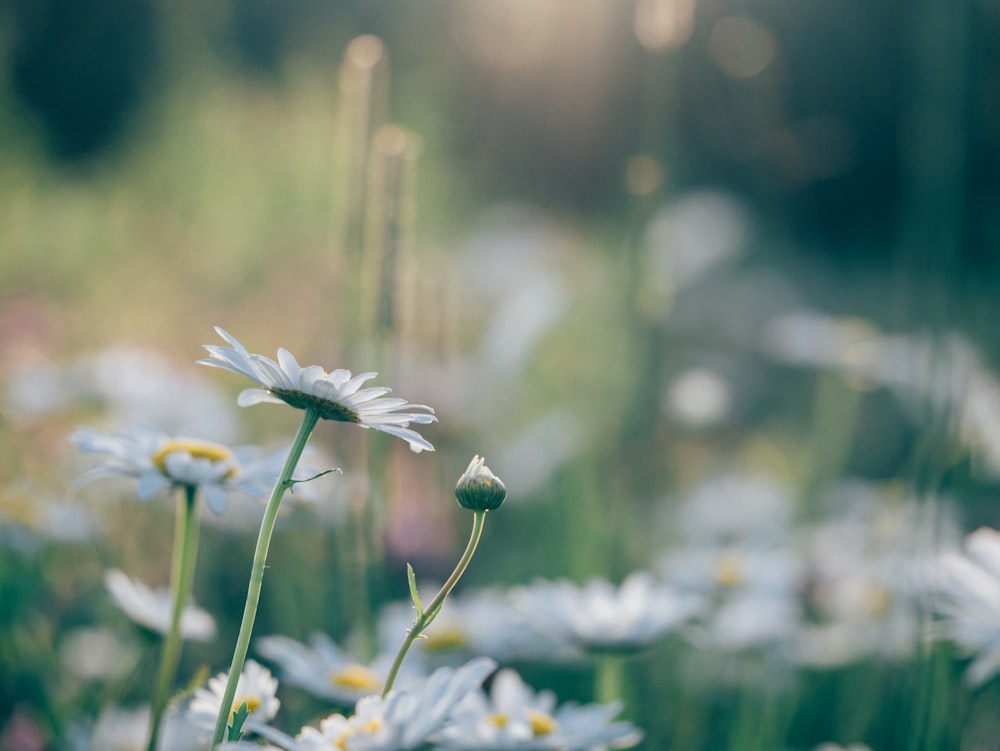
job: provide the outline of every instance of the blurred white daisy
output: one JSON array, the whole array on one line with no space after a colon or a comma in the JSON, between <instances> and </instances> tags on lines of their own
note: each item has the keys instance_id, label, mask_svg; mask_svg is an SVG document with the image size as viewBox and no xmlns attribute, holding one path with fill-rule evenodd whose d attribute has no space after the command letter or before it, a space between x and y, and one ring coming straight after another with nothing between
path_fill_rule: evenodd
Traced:
<instances>
[{"instance_id":1,"label":"blurred white daisy","mask_svg":"<svg viewBox=\"0 0 1000 751\"><path fill-rule=\"evenodd\" d=\"M281 705L276 696L278 681L272 675L269 670L253 660L247 660L238 681L230 712L230 721L235 712L246 703L248 714L245 727L251 724L263 724L273 719ZM207 685L196 690L186 713L195 725L209 729L213 728L217 719L225 692L227 680L227 673L220 673L208 680Z\"/></svg>"},{"instance_id":2,"label":"blurred white daisy","mask_svg":"<svg viewBox=\"0 0 1000 751\"><path fill-rule=\"evenodd\" d=\"M168 589L152 590L140 582L131 578L119 570L113 569L105 572L105 584L115 603L135 622L157 633L166 634L169 629L174 600L174 594ZM182 612L180 628L182 637L199 641L209 641L214 638L216 631L214 620L211 615L192 603L188 603Z\"/></svg>"},{"instance_id":3,"label":"blurred white daisy","mask_svg":"<svg viewBox=\"0 0 1000 751\"><path fill-rule=\"evenodd\" d=\"M384 432L406 440L413 451L434 450L432 444L408 426L412 423L427 424L437 421L431 408L424 405L412 404L397 398L385 398L392 390L386 387L360 388L377 373L363 373L353 377L349 370L339 369L329 372L316 364L302 368L292 354L283 348L278 350L278 362L262 355L249 353L241 343L221 328L216 327L216 332L232 346L204 345L211 357L197 361L202 364L221 368L249 378L261 387L243 390L237 400L241 407L262 403L285 403L298 409L315 408L322 419L352 423Z\"/></svg>"},{"instance_id":4,"label":"blurred white daisy","mask_svg":"<svg viewBox=\"0 0 1000 751\"><path fill-rule=\"evenodd\" d=\"M659 582L648 572L638 571L626 578L619 588L604 579L592 579L583 586L567 581L537 581L530 586L517 588L511 592L511 599L533 629L592 652L633 652L652 646L697 613L703 604L697 596L681 594Z\"/></svg>"},{"instance_id":5,"label":"blurred white daisy","mask_svg":"<svg viewBox=\"0 0 1000 751\"><path fill-rule=\"evenodd\" d=\"M481 689L469 694L455 711L452 722L442 731L439 747L464 751L518 749L577 751L630 747L642 740L642 733L630 723L613 720L622 710L622 703L579 705L570 702L556 708L556 696L550 691L535 692L512 670L506 669L496 673L489 694Z\"/></svg>"},{"instance_id":6,"label":"blurred white daisy","mask_svg":"<svg viewBox=\"0 0 1000 751\"><path fill-rule=\"evenodd\" d=\"M323 633L316 632L311 635L307 644L279 635L263 637L255 641L257 653L281 667L279 675L283 684L301 687L316 696L346 705L353 705L361 698L381 691L394 655L386 655L367 665L357 660Z\"/></svg>"},{"instance_id":7,"label":"blurred white daisy","mask_svg":"<svg viewBox=\"0 0 1000 751\"><path fill-rule=\"evenodd\" d=\"M147 751L150 721L150 709L146 706L131 708L110 706L102 710L96 722L86 735L70 743L69 747L74 751ZM156 746L157 751L191 751L200 747L196 731L179 712L167 709Z\"/></svg>"},{"instance_id":8,"label":"blurred white daisy","mask_svg":"<svg viewBox=\"0 0 1000 751\"><path fill-rule=\"evenodd\" d=\"M158 431L140 430L124 433L107 433L89 428L79 428L70 437L82 453L102 454L106 457L103 462L83 473L77 483L81 484L103 477L128 477L138 480L138 498L148 500L171 488L196 487L208 507L216 514L222 514L228 506L230 493L239 493L255 497L266 497L280 472L287 450L283 449L264 453L253 447L230 449L220 444L191 438L172 438Z\"/></svg>"},{"instance_id":9,"label":"blurred white daisy","mask_svg":"<svg viewBox=\"0 0 1000 751\"><path fill-rule=\"evenodd\" d=\"M787 489L770 477L753 474L736 473L707 479L692 490L677 509L670 507L670 516L662 522L665 527L678 530L683 535L681 545L664 552L658 563L658 570L665 581L680 591L703 597L710 606L705 612L704 627L689 634L697 641L727 650L738 650L766 645L782 644L798 630L802 618L800 600L804 575L801 554L788 540L792 538L793 500Z\"/></svg>"},{"instance_id":10,"label":"blurred white daisy","mask_svg":"<svg viewBox=\"0 0 1000 751\"><path fill-rule=\"evenodd\" d=\"M783 642L797 633L802 619L800 599L804 567L794 551L783 548L734 545L717 546L704 543L700 546L670 551L660 560L660 569L665 580L680 591L703 597L710 606L705 614L704 623L689 635L697 641L726 649L741 649Z\"/></svg>"},{"instance_id":11,"label":"blurred white daisy","mask_svg":"<svg viewBox=\"0 0 1000 751\"><path fill-rule=\"evenodd\" d=\"M480 685L497 666L493 660L479 657L456 669L444 667L437 670L418 685L411 688L394 689L385 697L374 695L360 699L353 715L333 714L321 721L317 727L307 726L293 739L269 728L259 729L262 737L287 751L409 751L425 748L440 735L460 702ZM257 747L244 744L222 746L222 750Z\"/></svg>"},{"instance_id":12,"label":"blurred white daisy","mask_svg":"<svg viewBox=\"0 0 1000 751\"><path fill-rule=\"evenodd\" d=\"M799 635L798 658L804 664L827 667L871 657L910 658L920 638L924 594L940 572L939 557L942 548L957 548L960 540L951 506L939 498L932 504L905 498L893 488L855 480L838 482L822 499L834 513L807 531L805 549L808 562L807 608L812 618Z\"/></svg>"},{"instance_id":13,"label":"blurred white daisy","mask_svg":"<svg viewBox=\"0 0 1000 751\"><path fill-rule=\"evenodd\" d=\"M68 674L85 681L108 680L122 677L131 669L135 667L140 655L134 644L125 641L111 629L106 627L86 627L75 629L67 633L62 639L59 646L60 661Z\"/></svg>"},{"instance_id":14,"label":"blurred white daisy","mask_svg":"<svg viewBox=\"0 0 1000 751\"><path fill-rule=\"evenodd\" d=\"M501 589L486 588L465 591L449 596L444 607L434 621L413 645L408 661L416 660L432 666L458 664L476 655L484 655L502 662L526 659L566 660L579 657L579 653L569 644L529 628L525 616L512 603L507 592ZM413 603L408 600L387 605L379 612L378 627L379 642L387 652L397 649L401 637L412 624L414 617ZM434 586L426 590L421 586L422 601L431 602L437 590Z\"/></svg>"},{"instance_id":15,"label":"blurred white daisy","mask_svg":"<svg viewBox=\"0 0 1000 751\"><path fill-rule=\"evenodd\" d=\"M150 425L167 432L190 431L223 442L230 441L237 431L237 415L230 402L219 389L197 374L178 369L170 360L155 351L123 346L115 346L84 356L66 366L47 363L32 363L15 370L7 384L6 405L17 418L37 421L53 413L82 408L99 408L111 424L135 424Z\"/></svg>"},{"instance_id":16,"label":"blurred white daisy","mask_svg":"<svg viewBox=\"0 0 1000 751\"><path fill-rule=\"evenodd\" d=\"M1000 673L1000 532L984 526L969 535L965 542L965 555L949 552L941 557L941 576L937 589L939 610L943 616L946 633L974 658L966 674L967 679L974 687L982 684Z\"/></svg>"}]
</instances>

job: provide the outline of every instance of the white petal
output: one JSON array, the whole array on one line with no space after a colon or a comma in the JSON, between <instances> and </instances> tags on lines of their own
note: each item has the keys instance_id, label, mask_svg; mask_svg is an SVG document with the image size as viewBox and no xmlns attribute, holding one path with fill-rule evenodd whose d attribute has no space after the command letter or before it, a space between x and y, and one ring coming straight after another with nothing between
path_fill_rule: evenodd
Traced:
<instances>
[{"instance_id":1,"label":"white petal","mask_svg":"<svg viewBox=\"0 0 1000 751\"><path fill-rule=\"evenodd\" d=\"M266 390L253 388L243 390L238 396L237 401L239 406L244 407L251 406L262 403L274 403L283 404L282 400L274 396Z\"/></svg>"},{"instance_id":2,"label":"white petal","mask_svg":"<svg viewBox=\"0 0 1000 751\"><path fill-rule=\"evenodd\" d=\"M170 481L157 471L151 471L142 475L139 480L137 495L142 500L149 500L170 486Z\"/></svg>"}]
</instances>

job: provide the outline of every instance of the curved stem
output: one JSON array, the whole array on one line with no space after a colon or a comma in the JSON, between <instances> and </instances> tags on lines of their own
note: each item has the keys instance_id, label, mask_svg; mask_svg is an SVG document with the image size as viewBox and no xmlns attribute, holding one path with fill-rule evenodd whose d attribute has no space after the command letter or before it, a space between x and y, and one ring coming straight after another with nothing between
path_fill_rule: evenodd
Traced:
<instances>
[{"instance_id":1,"label":"curved stem","mask_svg":"<svg viewBox=\"0 0 1000 751\"><path fill-rule=\"evenodd\" d=\"M245 607L231 665L210 748L214 748L223 740L230 715L238 681L246 658L260 596L268 549L281 501L291 482L292 475L318 418L318 411L308 407L304 412L303 417L281 473L276 482L264 513L255 549Z\"/></svg>"},{"instance_id":2,"label":"curved stem","mask_svg":"<svg viewBox=\"0 0 1000 751\"><path fill-rule=\"evenodd\" d=\"M474 511L473 526L466 549L454 570L428 607L418 615L408 632L392 664L382 692L383 698L391 690L405 656L412 644L431 623L440 611L446 599L468 567L477 547L483 530L486 511Z\"/></svg>"},{"instance_id":3,"label":"curved stem","mask_svg":"<svg viewBox=\"0 0 1000 751\"><path fill-rule=\"evenodd\" d=\"M170 625L164 642L159 671L152 701L150 734L147 747L148 751L155 751L161 722L176 675L182 643L181 624L183 610L191 592L197 555L198 535L199 530L196 509L196 486L186 485L184 489L184 501L177 506L172 557L170 586L174 593L174 599Z\"/></svg>"}]
</instances>

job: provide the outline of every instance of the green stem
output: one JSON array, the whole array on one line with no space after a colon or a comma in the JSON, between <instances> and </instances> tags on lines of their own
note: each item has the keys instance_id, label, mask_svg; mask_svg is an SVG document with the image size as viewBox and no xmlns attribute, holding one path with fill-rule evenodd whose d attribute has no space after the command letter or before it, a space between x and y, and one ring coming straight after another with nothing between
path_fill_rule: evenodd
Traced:
<instances>
[{"instance_id":1,"label":"green stem","mask_svg":"<svg viewBox=\"0 0 1000 751\"><path fill-rule=\"evenodd\" d=\"M254 554L245 607L231 665L210 748L214 748L223 740L230 715L238 681L246 658L260 596L269 545L280 505L286 491L290 487L292 475L318 418L318 411L308 407L304 412L302 420L280 475L277 479L264 513Z\"/></svg>"},{"instance_id":2,"label":"green stem","mask_svg":"<svg viewBox=\"0 0 1000 751\"><path fill-rule=\"evenodd\" d=\"M446 599L464 573L472 559L482 534L487 511L474 511L473 526L466 549L454 570L428 607L420 612L408 632L396 656L388 674L382 694L383 698L390 692L404 658L412 644L431 623L440 611Z\"/></svg>"},{"instance_id":3,"label":"green stem","mask_svg":"<svg viewBox=\"0 0 1000 751\"><path fill-rule=\"evenodd\" d=\"M597 663L595 681L595 694L597 702L603 704L609 704L617 700L624 700L624 661L620 656L611 654L604 654L599 656Z\"/></svg>"},{"instance_id":4,"label":"green stem","mask_svg":"<svg viewBox=\"0 0 1000 751\"><path fill-rule=\"evenodd\" d=\"M148 751L155 751L161 722L176 674L182 644L181 623L183 610L191 592L196 561L199 530L196 509L196 486L186 484L184 501L177 506L170 583L175 596L169 629L164 643L159 672L152 700L150 736L147 747Z\"/></svg>"}]
</instances>

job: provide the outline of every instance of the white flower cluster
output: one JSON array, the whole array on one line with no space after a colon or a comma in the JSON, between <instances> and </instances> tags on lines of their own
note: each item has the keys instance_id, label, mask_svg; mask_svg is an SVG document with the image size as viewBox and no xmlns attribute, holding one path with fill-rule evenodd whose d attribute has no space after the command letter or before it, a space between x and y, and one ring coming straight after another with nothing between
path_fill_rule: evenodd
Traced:
<instances>
[{"instance_id":1,"label":"white flower cluster","mask_svg":"<svg viewBox=\"0 0 1000 751\"><path fill-rule=\"evenodd\" d=\"M252 661L240 679L234 711L244 702L252 709L245 729L273 745L268 747L288 751L412 751L429 746L458 751L513 749L568 751L629 747L641 741L642 734L631 723L613 720L622 711L619 704L582 706L570 703L558 707L551 691L536 693L508 668L495 674L489 692L480 687L497 668L496 662L488 658L478 657L457 668L441 667L422 679L410 681L407 686L390 691L385 697L374 693L359 699L352 715L333 714L312 725L304 727L293 737L262 724L276 713L275 682ZM220 706L223 675L197 694L190 711L195 720L214 715ZM246 740L222 745L221 750L258 749L262 746Z\"/></svg>"}]
</instances>

